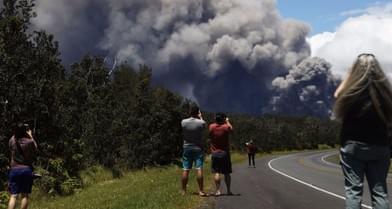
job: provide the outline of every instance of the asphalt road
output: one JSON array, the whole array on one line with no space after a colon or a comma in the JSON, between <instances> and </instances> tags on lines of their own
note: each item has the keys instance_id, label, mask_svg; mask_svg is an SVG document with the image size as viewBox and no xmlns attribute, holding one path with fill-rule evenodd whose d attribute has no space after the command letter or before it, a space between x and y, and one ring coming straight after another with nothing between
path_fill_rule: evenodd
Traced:
<instances>
[{"instance_id":1,"label":"asphalt road","mask_svg":"<svg viewBox=\"0 0 392 209\"><path fill-rule=\"evenodd\" d=\"M256 168L248 168L247 163L237 165L233 168L232 181L232 190L235 196L224 196L216 197L215 209L344 209L344 179L339 165L329 163L322 159L331 154L338 153L335 151L307 152L292 154L285 156L273 156L256 159ZM369 194L366 182L364 193L363 208L371 208ZM388 188L390 192L392 188L391 179L388 178ZM225 185L222 184L222 191L225 191ZM392 199L390 195L390 203Z\"/></svg>"}]
</instances>

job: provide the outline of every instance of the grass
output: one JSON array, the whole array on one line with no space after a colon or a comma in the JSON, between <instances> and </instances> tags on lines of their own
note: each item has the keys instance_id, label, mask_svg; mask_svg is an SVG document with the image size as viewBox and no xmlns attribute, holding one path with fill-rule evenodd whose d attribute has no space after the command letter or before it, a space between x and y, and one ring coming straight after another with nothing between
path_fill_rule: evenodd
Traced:
<instances>
[{"instance_id":1,"label":"grass","mask_svg":"<svg viewBox=\"0 0 392 209\"><path fill-rule=\"evenodd\" d=\"M182 197L180 193L180 178L182 170L179 166L172 165L167 167L155 168L149 168L142 170L125 173L123 177L119 179L113 179L100 182L91 185L76 194L65 197L32 197L30 208L35 209L115 209L193 209L197 208L201 205L205 205L209 198L201 198L196 194L197 190L196 179L194 173L196 172L191 172L188 188L188 194ZM210 168L209 158L204 166L206 190L211 192L213 184ZM240 162L244 160L246 156L236 153L232 153L232 159L233 163ZM97 179L107 179L106 170L98 169L97 176L104 176ZM91 182L96 179L90 176L87 179Z\"/></svg>"},{"instance_id":2,"label":"grass","mask_svg":"<svg viewBox=\"0 0 392 209\"><path fill-rule=\"evenodd\" d=\"M188 194L183 197L180 193L180 178L182 171L181 167L174 165L155 168L147 168L143 170L126 172L122 178L113 180L111 171L98 167L91 168L81 174L83 181L87 187L72 195L64 197L52 197L33 191L30 207L32 209L116 209L208 209L213 208L213 198L200 198L197 194L197 184L194 170L191 173L188 188ZM210 158L208 157L205 164L204 173L204 180L205 190L212 193L214 185L210 168ZM246 154L232 153L231 158L233 163L238 163L243 161L248 158ZM271 154L285 154L293 152L293 151L272 152ZM261 157L267 154L258 154L257 157Z\"/></svg>"},{"instance_id":3,"label":"grass","mask_svg":"<svg viewBox=\"0 0 392 209\"><path fill-rule=\"evenodd\" d=\"M339 165L340 159L340 155L338 154L334 155L332 155L327 157L327 158L324 159L328 162L329 162Z\"/></svg>"}]
</instances>

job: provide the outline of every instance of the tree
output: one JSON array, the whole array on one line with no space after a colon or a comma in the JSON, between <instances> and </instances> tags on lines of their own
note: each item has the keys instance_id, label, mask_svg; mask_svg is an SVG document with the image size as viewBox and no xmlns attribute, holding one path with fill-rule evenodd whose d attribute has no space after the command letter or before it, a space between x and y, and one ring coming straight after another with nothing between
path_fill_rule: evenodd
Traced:
<instances>
[{"instance_id":1,"label":"tree","mask_svg":"<svg viewBox=\"0 0 392 209\"><path fill-rule=\"evenodd\" d=\"M56 115L56 99L57 83L63 79L64 71L59 58L58 46L51 35L49 35L44 32L29 32L30 19L35 16L33 11L34 1L30 0L4 0L3 5L0 9L0 96L2 108L0 108L2 120L0 137L3 141L7 141L12 133L13 124L18 121L29 121L33 127L35 131L37 139L44 139L43 144L53 136L50 130L54 131L57 129L53 126ZM1 144L0 168L5 168L8 163L6 152L8 156L8 148L6 143ZM7 172L0 172L4 175ZM6 178L3 175L1 180Z\"/></svg>"}]
</instances>

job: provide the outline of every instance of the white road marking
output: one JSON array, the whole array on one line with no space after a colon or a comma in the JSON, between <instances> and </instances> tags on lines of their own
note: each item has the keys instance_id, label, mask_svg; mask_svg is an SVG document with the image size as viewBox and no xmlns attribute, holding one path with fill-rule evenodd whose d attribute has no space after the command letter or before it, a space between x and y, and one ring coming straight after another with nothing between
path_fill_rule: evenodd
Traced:
<instances>
[{"instance_id":1,"label":"white road marking","mask_svg":"<svg viewBox=\"0 0 392 209\"><path fill-rule=\"evenodd\" d=\"M295 181L302 184L312 188L316 190L327 194L340 199L345 200L346 198L342 196L332 192L326 190L301 180L287 174L274 168L273 168L271 164L275 161L292 156L290 155L286 156L284 156L273 159L268 162L268 165L270 169L279 174ZM364 204L361 205L364 207L370 209L372 209L372 207Z\"/></svg>"},{"instance_id":2,"label":"white road marking","mask_svg":"<svg viewBox=\"0 0 392 209\"><path fill-rule=\"evenodd\" d=\"M337 152L333 152L328 154L327 154L323 156L322 155L321 161L326 164L332 166L337 167L341 167L337 164L326 161L328 160L325 159L333 155L337 154Z\"/></svg>"}]
</instances>

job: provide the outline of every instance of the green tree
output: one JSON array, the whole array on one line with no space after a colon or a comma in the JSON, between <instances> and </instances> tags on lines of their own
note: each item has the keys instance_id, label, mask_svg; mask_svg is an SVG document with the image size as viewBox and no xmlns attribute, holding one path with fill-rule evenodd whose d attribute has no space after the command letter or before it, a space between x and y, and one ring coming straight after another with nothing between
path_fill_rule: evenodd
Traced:
<instances>
[{"instance_id":1,"label":"green tree","mask_svg":"<svg viewBox=\"0 0 392 209\"><path fill-rule=\"evenodd\" d=\"M53 132L57 130L55 121L57 116L56 99L58 84L63 78L64 70L60 63L58 47L52 36L42 32L29 32L30 20L35 15L32 9L34 5L34 1L22 0L4 0L0 10L0 97L2 108L0 108L2 120L0 136L3 142L7 142L12 132L13 124L17 121L29 121L35 131L35 138L44 144L54 138ZM0 166L3 169L8 162L8 150L7 143L2 143L1 147ZM7 172L0 172L4 175ZM3 175L2 179L6 179Z\"/></svg>"}]
</instances>

